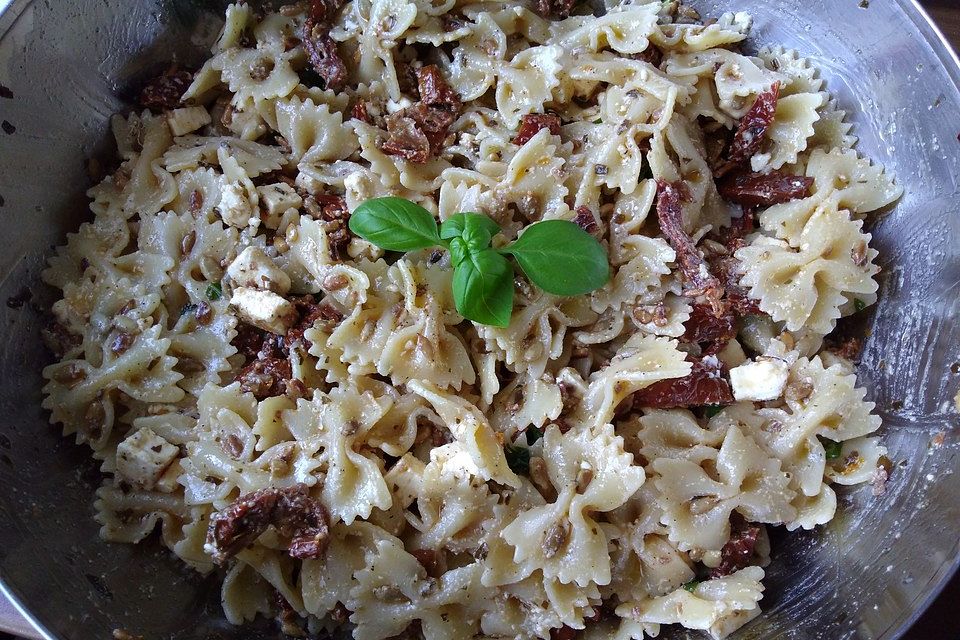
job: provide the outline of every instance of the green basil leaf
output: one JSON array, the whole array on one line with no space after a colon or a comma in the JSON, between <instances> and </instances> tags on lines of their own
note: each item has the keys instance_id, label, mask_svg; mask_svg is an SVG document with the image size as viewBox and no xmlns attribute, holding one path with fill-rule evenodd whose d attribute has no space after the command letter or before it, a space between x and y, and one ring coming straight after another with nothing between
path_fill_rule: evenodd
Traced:
<instances>
[{"instance_id":1,"label":"green basil leaf","mask_svg":"<svg viewBox=\"0 0 960 640\"><path fill-rule=\"evenodd\" d=\"M451 264L455 269L463 263L469 256L470 252L464 240L459 237L455 237L450 240L449 248L451 256Z\"/></svg>"},{"instance_id":2,"label":"green basil leaf","mask_svg":"<svg viewBox=\"0 0 960 640\"><path fill-rule=\"evenodd\" d=\"M537 427L531 425L525 430L527 444L532 446L536 442L543 437L543 431Z\"/></svg>"},{"instance_id":3,"label":"green basil leaf","mask_svg":"<svg viewBox=\"0 0 960 640\"><path fill-rule=\"evenodd\" d=\"M527 228L514 243L502 249L501 252L513 255L528 278L537 286L543 290L556 295L568 296L584 294L603 286L608 281L610 269L607 256L602 246L596 239L572 222L561 220L550 220L537 223Z\"/></svg>"},{"instance_id":4,"label":"green basil leaf","mask_svg":"<svg viewBox=\"0 0 960 640\"><path fill-rule=\"evenodd\" d=\"M509 468L517 474L527 474L529 471L530 453L529 449L521 446L513 445L508 443L504 445L504 452Z\"/></svg>"},{"instance_id":5,"label":"green basil leaf","mask_svg":"<svg viewBox=\"0 0 960 640\"><path fill-rule=\"evenodd\" d=\"M513 305L513 270L508 260L490 248L479 252L466 251L455 268L452 286L454 298L458 312L466 318L485 325L505 327L509 324ZM459 245L462 239L456 239L450 243L452 255L454 245Z\"/></svg>"},{"instance_id":6,"label":"green basil leaf","mask_svg":"<svg viewBox=\"0 0 960 640\"><path fill-rule=\"evenodd\" d=\"M826 459L831 460L838 459L842 453L842 443L826 438L822 436L818 436L824 448Z\"/></svg>"},{"instance_id":7,"label":"green basil leaf","mask_svg":"<svg viewBox=\"0 0 960 640\"><path fill-rule=\"evenodd\" d=\"M682 588L692 593L696 590L700 583L701 582L695 579L689 582L682 585Z\"/></svg>"},{"instance_id":8,"label":"green basil leaf","mask_svg":"<svg viewBox=\"0 0 960 640\"><path fill-rule=\"evenodd\" d=\"M724 405L704 405L703 410L704 410L704 414L708 419L713 417L720 413L724 409Z\"/></svg>"},{"instance_id":9,"label":"green basil leaf","mask_svg":"<svg viewBox=\"0 0 960 640\"><path fill-rule=\"evenodd\" d=\"M386 250L407 252L443 244L439 238L437 224L432 214L419 205L398 197L384 197L365 201L356 208L349 218L348 228L356 235Z\"/></svg>"},{"instance_id":10,"label":"green basil leaf","mask_svg":"<svg viewBox=\"0 0 960 640\"><path fill-rule=\"evenodd\" d=\"M207 299L212 301L219 300L223 296L222 289L222 284L219 282L215 282L208 285L205 292Z\"/></svg>"},{"instance_id":11,"label":"green basil leaf","mask_svg":"<svg viewBox=\"0 0 960 640\"><path fill-rule=\"evenodd\" d=\"M441 224L440 229L440 237L447 240L457 237L461 237L472 251L480 251L489 247L493 236L500 231L500 226L488 216L476 213L467 212L455 214Z\"/></svg>"}]
</instances>

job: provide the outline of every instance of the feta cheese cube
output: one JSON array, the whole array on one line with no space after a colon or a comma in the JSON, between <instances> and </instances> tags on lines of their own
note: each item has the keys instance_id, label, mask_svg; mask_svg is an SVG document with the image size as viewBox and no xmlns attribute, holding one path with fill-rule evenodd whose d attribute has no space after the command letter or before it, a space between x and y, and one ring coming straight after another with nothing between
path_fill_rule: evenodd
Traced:
<instances>
[{"instance_id":1,"label":"feta cheese cube","mask_svg":"<svg viewBox=\"0 0 960 640\"><path fill-rule=\"evenodd\" d=\"M205 107L201 106L195 106L175 109L167 113L167 119L171 132L175 136L182 136L195 131L206 125L211 123L211 116Z\"/></svg>"},{"instance_id":2,"label":"feta cheese cube","mask_svg":"<svg viewBox=\"0 0 960 640\"><path fill-rule=\"evenodd\" d=\"M223 188L218 208L223 222L234 227L243 228L249 225L251 218L255 215L256 211L245 190L240 184L229 184Z\"/></svg>"},{"instance_id":3,"label":"feta cheese cube","mask_svg":"<svg viewBox=\"0 0 960 640\"><path fill-rule=\"evenodd\" d=\"M261 212L261 218L267 228L277 229L282 216L289 208L298 209L304 204L302 199L293 187L283 182L256 187L259 196Z\"/></svg>"},{"instance_id":4,"label":"feta cheese cube","mask_svg":"<svg viewBox=\"0 0 960 640\"><path fill-rule=\"evenodd\" d=\"M230 303L236 310L239 317L250 324L269 332L281 335L285 335L290 327L296 322L297 316L296 309L292 303L274 292L261 290L248 287L237 287L233 292Z\"/></svg>"},{"instance_id":5,"label":"feta cheese cube","mask_svg":"<svg viewBox=\"0 0 960 640\"><path fill-rule=\"evenodd\" d=\"M116 473L123 479L133 484L148 490L152 489L179 455L179 449L148 428L142 428L128 437L118 445L116 456Z\"/></svg>"},{"instance_id":6,"label":"feta cheese cube","mask_svg":"<svg viewBox=\"0 0 960 640\"><path fill-rule=\"evenodd\" d=\"M288 293L291 287L291 281L288 275L275 264L260 248L251 246L244 249L230 265L227 269L227 273L237 286L272 291L283 296Z\"/></svg>"},{"instance_id":7,"label":"feta cheese cube","mask_svg":"<svg viewBox=\"0 0 960 640\"><path fill-rule=\"evenodd\" d=\"M175 493L180 487L179 482L179 478L183 473L183 469L179 460L175 460L164 472L160 478L155 482L154 490L164 493Z\"/></svg>"},{"instance_id":8,"label":"feta cheese cube","mask_svg":"<svg viewBox=\"0 0 960 640\"><path fill-rule=\"evenodd\" d=\"M730 377L733 393L736 400L764 401L775 400L781 396L785 388L789 374L789 368L786 362L780 359L762 357L756 361L746 363L730 370Z\"/></svg>"}]
</instances>

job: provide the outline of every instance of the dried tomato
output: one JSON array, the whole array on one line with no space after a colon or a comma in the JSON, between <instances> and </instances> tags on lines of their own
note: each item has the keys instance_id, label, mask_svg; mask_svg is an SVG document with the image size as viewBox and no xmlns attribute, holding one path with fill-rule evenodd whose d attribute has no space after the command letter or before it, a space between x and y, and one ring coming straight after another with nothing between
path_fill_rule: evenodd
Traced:
<instances>
[{"instance_id":1,"label":"dried tomato","mask_svg":"<svg viewBox=\"0 0 960 640\"><path fill-rule=\"evenodd\" d=\"M721 550L721 564L710 571L710 577L715 578L727 576L748 566L753 557L761 529L760 525L748 522L739 512L733 512L731 519L731 537Z\"/></svg>"},{"instance_id":2,"label":"dried tomato","mask_svg":"<svg viewBox=\"0 0 960 640\"><path fill-rule=\"evenodd\" d=\"M162 74L150 80L141 91L138 100L140 105L155 111L161 111L174 109L182 105L182 97L193 81L193 74L185 70L178 70L174 67Z\"/></svg>"},{"instance_id":3,"label":"dried tomato","mask_svg":"<svg viewBox=\"0 0 960 640\"><path fill-rule=\"evenodd\" d=\"M433 155L439 154L450 127L456 119L462 107L462 103L458 95L445 81L436 65L428 65L416 70L417 89L420 99L416 104L390 115L386 119L388 136L377 144L384 153L401 157L413 163L425 163Z\"/></svg>"},{"instance_id":4,"label":"dried tomato","mask_svg":"<svg viewBox=\"0 0 960 640\"><path fill-rule=\"evenodd\" d=\"M379 148L386 154L400 157L408 161L419 164L425 163L429 159L430 153L430 141L412 118L408 117L402 111L386 116L387 132L387 137L379 143Z\"/></svg>"},{"instance_id":5,"label":"dried tomato","mask_svg":"<svg viewBox=\"0 0 960 640\"><path fill-rule=\"evenodd\" d=\"M313 327L319 320L329 325L335 325L343 318L342 314L329 304L325 302L317 303L312 295L294 296L289 298L296 308L298 315L298 321L288 331L285 337L287 343L292 345L296 342L301 340L308 342L303 336L304 332Z\"/></svg>"},{"instance_id":6,"label":"dried tomato","mask_svg":"<svg viewBox=\"0 0 960 640\"><path fill-rule=\"evenodd\" d=\"M365 102L359 101L351 108L351 117L359 120L368 124L372 123L372 119L369 115Z\"/></svg>"},{"instance_id":7,"label":"dried tomato","mask_svg":"<svg viewBox=\"0 0 960 640\"><path fill-rule=\"evenodd\" d=\"M513 138L513 143L519 145L523 145L538 133L542 129L549 129L551 134L556 135L560 134L561 121L559 116L551 114L530 114L522 116L520 126L517 135Z\"/></svg>"},{"instance_id":8,"label":"dried tomato","mask_svg":"<svg viewBox=\"0 0 960 640\"><path fill-rule=\"evenodd\" d=\"M721 196L728 201L750 207L775 205L807 196L814 180L808 177L788 175L777 171L773 171L765 174L739 172L725 177L717 183L718 189Z\"/></svg>"},{"instance_id":9,"label":"dried tomato","mask_svg":"<svg viewBox=\"0 0 960 640\"><path fill-rule=\"evenodd\" d=\"M701 359L690 360L692 365L691 373L685 377L660 381L634 394L634 406L639 407L667 409L671 408L731 404L734 399L723 365L715 356L709 355Z\"/></svg>"},{"instance_id":10,"label":"dried tomato","mask_svg":"<svg viewBox=\"0 0 960 640\"><path fill-rule=\"evenodd\" d=\"M337 11L345 4L346 0L312 0L310 13L304 24L302 42L312 67L323 80L326 88L335 90L341 88L347 77L347 72L345 64L340 56L335 42L329 35L330 25Z\"/></svg>"},{"instance_id":11,"label":"dried tomato","mask_svg":"<svg viewBox=\"0 0 960 640\"><path fill-rule=\"evenodd\" d=\"M573 222L586 232L592 234L596 233L599 229L597 221L593 213L589 207L585 206L581 206L576 209L576 215Z\"/></svg>"},{"instance_id":12,"label":"dried tomato","mask_svg":"<svg viewBox=\"0 0 960 640\"><path fill-rule=\"evenodd\" d=\"M659 67L663 59L663 54L661 50L652 43L648 43L648 46L643 51L629 56L633 59L646 62L656 67Z\"/></svg>"},{"instance_id":13,"label":"dried tomato","mask_svg":"<svg viewBox=\"0 0 960 640\"><path fill-rule=\"evenodd\" d=\"M302 483L285 489L267 488L242 496L225 509L211 516L207 536L207 544L213 549L212 554L215 561L223 562L249 546L273 524L282 536L289 537L288 554L295 558L319 558L325 553L329 538L329 516L324 506L317 500L309 496L309 488Z\"/></svg>"},{"instance_id":14,"label":"dried tomato","mask_svg":"<svg viewBox=\"0 0 960 640\"><path fill-rule=\"evenodd\" d=\"M710 271L707 263L689 235L682 228L682 197L685 190L683 183L674 183L658 180L658 195L656 207L661 230L676 252L680 267L681 274L685 282L685 293L692 297L703 296L718 317L725 312L721 301L724 291L722 284Z\"/></svg>"},{"instance_id":15,"label":"dried tomato","mask_svg":"<svg viewBox=\"0 0 960 640\"><path fill-rule=\"evenodd\" d=\"M685 332L683 336L683 340L701 345L704 353L713 354L717 353L723 349L729 341L737 335L736 322L736 316L731 308L726 309L722 315L716 316L708 305L696 303L692 307L690 317L684 324Z\"/></svg>"},{"instance_id":16,"label":"dried tomato","mask_svg":"<svg viewBox=\"0 0 960 640\"><path fill-rule=\"evenodd\" d=\"M729 163L740 164L748 160L759 151L767 131L774 120L779 94L780 82L775 82L770 89L760 93L754 103L745 115L741 119L728 152Z\"/></svg>"},{"instance_id":17,"label":"dried tomato","mask_svg":"<svg viewBox=\"0 0 960 640\"><path fill-rule=\"evenodd\" d=\"M541 17L548 18L560 19L568 17L572 8L576 0L536 0L535 5L535 10Z\"/></svg>"}]
</instances>

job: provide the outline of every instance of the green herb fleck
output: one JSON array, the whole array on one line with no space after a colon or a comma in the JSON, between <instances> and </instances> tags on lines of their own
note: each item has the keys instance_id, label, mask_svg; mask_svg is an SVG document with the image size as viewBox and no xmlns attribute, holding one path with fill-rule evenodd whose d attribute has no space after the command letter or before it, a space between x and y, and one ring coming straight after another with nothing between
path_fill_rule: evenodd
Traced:
<instances>
[{"instance_id":1,"label":"green herb fleck","mask_svg":"<svg viewBox=\"0 0 960 640\"><path fill-rule=\"evenodd\" d=\"M602 123L602 119L597 119L593 121L593 124L600 124Z\"/></svg>"},{"instance_id":2,"label":"green herb fleck","mask_svg":"<svg viewBox=\"0 0 960 640\"><path fill-rule=\"evenodd\" d=\"M693 593L701 582L698 580L694 579L683 585L683 589L687 590L689 592Z\"/></svg>"},{"instance_id":3,"label":"green herb fleck","mask_svg":"<svg viewBox=\"0 0 960 640\"><path fill-rule=\"evenodd\" d=\"M827 460L832 460L840 458L842 451L842 443L826 438L822 436L818 436L824 448Z\"/></svg>"},{"instance_id":4,"label":"green herb fleck","mask_svg":"<svg viewBox=\"0 0 960 640\"><path fill-rule=\"evenodd\" d=\"M704 415L708 418L712 418L718 414L724 409L724 405L704 405Z\"/></svg>"},{"instance_id":5,"label":"green herb fleck","mask_svg":"<svg viewBox=\"0 0 960 640\"><path fill-rule=\"evenodd\" d=\"M205 293L208 300L213 301L221 299L223 294L222 289L222 284L219 282L209 283Z\"/></svg>"},{"instance_id":6,"label":"green herb fleck","mask_svg":"<svg viewBox=\"0 0 960 640\"><path fill-rule=\"evenodd\" d=\"M535 426L530 426L525 430L527 444L532 446L536 442L543 437L543 431Z\"/></svg>"},{"instance_id":7,"label":"green herb fleck","mask_svg":"<svg viewBox=\"0 0 960 640\"><path fill-rule=\"evenodd\" d=\"M854 302L854 307L856 312L860 312L864 310L867 306L866 302L856 297L853 302Z\"/></svg>"},{"instance_id":8,"label":"green herb fleck","mask_svg":"<svg viewBox=\"0 0 960 640\"><path fill-rule=\"evenodd\" d=\"M509 467L513 471L518 474L525 474L529 472L530 453L528 448L509 444L504 445L505 456Z\"/></svg>"}]
</instances>

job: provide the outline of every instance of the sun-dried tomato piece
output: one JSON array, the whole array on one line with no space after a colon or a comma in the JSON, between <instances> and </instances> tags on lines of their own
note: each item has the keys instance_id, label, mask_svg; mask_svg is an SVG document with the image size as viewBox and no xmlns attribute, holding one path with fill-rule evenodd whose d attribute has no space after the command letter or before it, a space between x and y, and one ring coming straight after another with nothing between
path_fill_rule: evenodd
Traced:
<instances>
[{"instance_id":1,"label":"sun-dried tomato piece","mask_svg":"<svg viewBox=\"0 0 960 640\"><path fill-rule=\"evenodd\" d=\"M763 313L759 307L759 302L749 297L747 289L740 284L740 280L743 274L743 269L741 261L732 255L716 259L712 262L711 267L723 284L725 291L724 303L739 315L759 315Z\"/></svg>"},{"instance_id":2,"label":"sun-dried tomato piece","mask_svg":"<svg viewBox=\"0 0 960 640\"><path fill-rule=\"evenodd\" d=\"M412 118L408 117L400 111L386 117L387 131L387 138L380 143L379 147L385 154L397 156L414 163L422 164L428 160L430 153L430 141Z\"/></svg>"},{"instance_id":3,"label":"sun-dried tomato piece","mask_svg":"<svg viewBox=\"0 0 960 640\"><path fill-rule=\"evenodd\" d=\"M550 19L562 19L568 17L572 8L576 0L536 0L534 7L536 12L542 17Z\"/></svg>"},{"instance_id":4,"label":"sun-dried tomato piece","mask_svg":"<svg viewBox=\"0 0 960 640\"><path fill-rule=\"evenodd\" d=\"M455 114L461 109L462 103L459 96L447 83L436 65L426 65L416 70L416 74L421 102L430 106L440 108Z\"/></svg>"},{"instance_id":5,"label":"sun-dried tomato piece","mask_svg":"<svg viewBox=\"0 0 960 640\"><path fill-rule=\"evenodd\" d=\"M341 260L347 258L347 248L353 236L348 227L350 214L343 196L333 194L309 195L304 201L304 207L308 214L320 221L327 236L331 257L335 260Z\"/></svg>"},{"instance_id":6,"label":"sun-dried tomato piece","mask_svg":"<svg viewBox=\"0 0 960 640\"><path fill-rule=\"evenodd\" d=\"M727 576L748 566L753 557L758 539L762 529L758 524L747 522L745 518L737 512L733 512L731 519L731 537L721 550L721 564L710 571L710 578L717 578Z\"/></svg>"},{"instance_id":7,"label":"sun-dried tomato piece","mask_svg":"<svg viewBox=\"0 0 960 640\"><path fill-rule=\"evenodd\" d=\"M630 58L648 63L656 67L659 67L663 59L663 52L652 43L648 43L648 46L641 52L629 56Z\"/></svg>"},{"instance_id":8,"label":"sun-dried tomato piece","mask_svg":"<svg viewBox=\"0 0 960 640\"><path fill-rule=\"evenodd\" d=\"M767 131L774 119L779 94L780 82L775 82L770 89L760 93L754 103L748 111L741 119L728 152L729 163L740 164L748 160L759 151Z\"/></svg>"},{"instance_id":9,"label":"sun-dried tomato piece","mask_svg":"<svg viewBox=\"0 0 960 640\"><path fill-rule=\"evenodd\" d=\"M709 270L709 266L689 235L682 228L682 201L685 190L683 183L674 183L658 180L658 195L656 207L661 230L676 252L685 286L685 294L694 297L702 297L711 307L715 315L719 316L724 313L724 307L721 301L724 292L722 284Z\"/></svg>"},{"instance_id":10,"label":"sun-dried tomato piece","mask_svg":"<svg viewBox=\"0 0 960 640\"><path fill-rule=\"evenodd\" d=\"M410 107L392 114L386 118L387 128L387 138L378 142L378 146L384 153L401 157L413 163L425 163L431 156L439 154L450 127L456 119L462 107L462 103L458 95L445 81L436 65L428 65L416 70L417 90L421 100Z\"/></svg>"},{"instance_id":11,"label":"sun-dried tomato piece","mask_svg":"<svg viewBox=\"0 0 960 640\"><path fill-rule=\"evenodd\" d=\"M292 378L292 370L289 358L258 355L255 359L247 363L238 374L236 379L240 384L240 389L245 392L250 392L259 400L284 395L287 387L287 381Z\"/></svg>"},{"instance_id":12,"label":"sun-dried tomato piece","mask_svg":"<svg viewBox=\"0 0 960 640\"><path fill-rule=\"evenodd\" d=\"M372 123L372 120L367 110L366 103L362 101L358 101L351 109L351 118L357 119L368 124Z\"/></svg>"},{"instance_id":13,"label":"sun-dried tomato piece","mask_svg":"<svg viewBox=\"0 0 960 640\"><path fill-rule=\"evenodd\" d=\"M573 222L586 232L592 234L597 232L599 228L597 221L593 213L589 207L582 205L576 209L576 215Z\"/></svg>"},{"instance_id":14,"label":"sun-dried tomato piece","mask_svg":"<svg viewBox=\"0 0 960 640\"><path fill-rule=\"evenodd\" d=\"M660 381L634 394L634 406L639 407L667 409L671 408L729 404L735 401L722 363L712 354L700 359L690 360L692 365L691 373L685 377Z\"/></svg>"},{"instance_id":15,"label":"sun-dried tomato piece","mask_svg":"<svg viewBox=\"0 0 960 640\"><path fill-rule=\"evenodd\" d=\"M556 628L550 629L550 640L575 640L578 633L577 629L566 625Z\"/></svg>"},{"instance_id":16,"label":"sun-dried tomato piece","mask_svg":"<svg viewBox=\"0 0 960 640\"><path fill-rule=\"evenodd\" d=\"M302 41L304 49L312 66L318 75L324 80L325 88L337 90L341 88L347 77L347 72L345 64L340 56L335 42L329 35L330 25L337 12L345 4L346 0L312 0L310 13L304 23Z\"/></svg>"},{"instance_id":17,"label":"sun-dried tomato piece","mask_svg":"<svg viewBox=\"0 0 960 640\"><path fill-rule=\"evenodd\" d=\"M849 337L837 342L830 339L826 345L827 350L839 356L848 360L855 361L859 359L863 349L863 342L860 338L854 337Z\"/></svg>"},{"instance_id":18,"label":"sun-dried tomato piece","mask_svg":"<svg viewBox=\"0 0 960 640\"><path fill-rule=\"evenodd\" d=\"M807 196L813 183L813 178L802 176L794 176L775 171L764 174L758 173L736 173L725 177L717 183L720 195L726 200L749 207L764 206L764 207L786 202Z\"/></svg>"},{"instance_id":19,"label":"sun-dried tomato piece","mask_svg":"<svg viewBox=\"0 0 960 640\"><path fill-rule=\"evenodd\" d=\"M561 131L561 122L560 117L552 114L529 114L522 116L520 125L517 135L513 138L513 143L519 145L523 145L538 133L542 129L549 129L551 134L555 135L559 135Z\"/></svg>"},{"instance_id":20,"label":"sun-dried tomato piece","mask_svg":"<svg viewBox=\"0 0 960 640\"><path fill-rule=\"evenodd\" d=\"M701 345L704 353L715 354L722 350L730 340L737 335L736 316L732 309L726 309L722 315L718 316L714 315L709 305L695 303L692 307L690 317L684 324L685 332L682 340Z\"/></svg>"},{"instance_id":21,"label":"sun-dried tomato piece","mask_svg":"<svg viewBox=\"0 0 960 640\"><path fill-rule=\"evenodd\" d=\"M338 90L343 86L347 76L346 65L340 57L335 41L331 38L328 32L329 27L322 25L312 25L309 18L304 27L303 45L313 68L324 81L324 88Z\"/></svg>"},{"instance_id":22,"label":"sun-dried tomato piece","mask_svg":"<svg viewBox=\"0 0 960 640\"><path fill-rule=\"evenodd\" d=\"M238 553L251 544L271 526L275 526L282 536L290 538L288 553L293 558L319 558L325 554L329 537L329 516L324 506L318 501L309 496L309 488L302 483L283 489L267 488L242 496L225 509L211 516L205 546L216 562L221 563Z\"/></svg>"},{"instance_id":23,"label":"sun-dried tomato piece","mask_svg":"<svg viewBox=\"0 0 960 640\"><path fill-rule=\"evenodd\" d=\"M445 555L441 552L436 551L432 549L415 549L410 552L426 570L428 576L435 578L439 578L447 569L447 565Z\"/></svg>"},{"instance_id":24,"label":"sun-dried tomato piece","mask_svg":"<svg viewBox=\"0 0 960 640\"><path fill-rule=\"evenodd\" d=\"M237 327L237 336L230 342L248 362L259 353L263 346L267 332L245 323L240 323Z\"/></svg>"},{"instance_id":25,"label":"sun-dried tomato piece","mask_svg":"<svg viewBox=\"0 0 960 640\"><path fill-rule=\"evenodd\" d=\"M340 322L343 318L342 314L327 302L317 303L312 295L292 296L288 299L294 304L298 314L298 320L288 331L285 337L286 342L291 345L301 340L309 344L303 335L306 330L311 328L320 320L328 329Z\"/></svg>"},{"instance_id":26,"label":"sun-dried tomato piece","mask_svg":"<svg viewBox=\"0 0 960 640\"><path fill-rule=\"evenodd\" d=\"M141 106L156 111L161 111L174 109L182 105L182 97L193 81L193 74L185 70L178 70L174 67L164 73L150 80L141 90L138 101Z\"/></svg>"}]
</instances>

